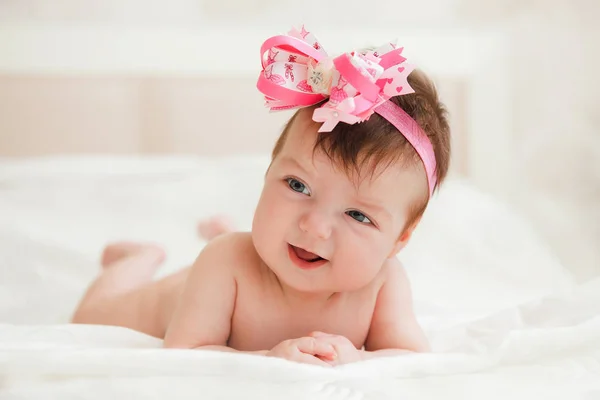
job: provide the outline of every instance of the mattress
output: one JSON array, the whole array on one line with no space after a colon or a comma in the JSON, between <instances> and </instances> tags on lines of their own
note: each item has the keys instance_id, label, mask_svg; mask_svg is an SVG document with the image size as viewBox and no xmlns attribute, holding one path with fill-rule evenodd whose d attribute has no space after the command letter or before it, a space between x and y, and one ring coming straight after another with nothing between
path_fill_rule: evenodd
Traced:
<instances>
[{"instance_id":1,"label":"mattress","mask_svg":"<svg viewBox=\"0 0 600 400\"><path fill-rule=\"evenodd\" d=\"M241 229L249 229L268 159L267 155L216 158L179 156L167 157L122 157L110 156L56 157L19 160L0 159L0 398L209 398L364 399L497 398L600 399L600 278L577 284L523 217L462 179L452 177L434 199L408 247L399 254L411 279L417 315L433 346L434 352L377 359L328 369L257 356L192 350L164 350L159 340L124 328L67 324L79 297L97 273L99 253L107 242L121 239L159 242L166 246L168 257L158 276L165 275L191 263L205 244L196 235L196 221L216 213L228 213Z\"/></svg>"}]
</instances>

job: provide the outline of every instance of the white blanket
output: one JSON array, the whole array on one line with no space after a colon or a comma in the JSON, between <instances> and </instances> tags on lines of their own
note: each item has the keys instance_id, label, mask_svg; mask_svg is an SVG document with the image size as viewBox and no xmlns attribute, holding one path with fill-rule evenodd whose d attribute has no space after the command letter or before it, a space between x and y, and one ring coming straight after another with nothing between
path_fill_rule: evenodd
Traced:
<instances>
[{"instance_id":1,"label":"white blanket","mask_svg":"<svg viewBox=\"0 0 600 400\"><path fill-rule=\"evenodd\" d=\"M435 353L380 359L329 369L301 365L263 357L211 352L162 350L158 340L123 328L66 325L77 300L96 273L98 253L107 241L119 239L153 240L166 244L169 256L163 275L191 262L203 245L195 236L196 220L216 212L229 213L243 229L249 227L267 159L263 157L223 159L98 157L0 161L0 368L0 398L177 398L428 399L433 398L484 399L600 399L600 278L575 287L566 268L560 265L526 223L505 207L461 181L452 180L434 201L412 243L401 256L411 277L418 315L433 345Z\"/></svg>"}]
</instances>

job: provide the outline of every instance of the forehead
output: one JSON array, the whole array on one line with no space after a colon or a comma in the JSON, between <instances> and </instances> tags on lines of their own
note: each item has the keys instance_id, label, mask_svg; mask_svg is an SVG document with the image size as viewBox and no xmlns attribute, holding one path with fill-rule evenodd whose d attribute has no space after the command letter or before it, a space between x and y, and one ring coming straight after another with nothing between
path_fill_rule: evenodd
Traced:
<instances>
[{"instance_id":1,"label":"forehead","mask_svg":"<svg viewBox=\"0 0 600 400\"><path fill-rule=\"evenodd\" d=\"M360 194L378 195L391 198L394 202L405 203L410 203L416 198L422 196L423 190L427 191L424 171L419 171L423 166L407 167L401 162L392 163L384 168L378 168L372 173L367 166L363 167L357 176L350 171L346 172L327 157L322 150L314 148L318 135L327 135L327 133L318 133L319 125L311 119L312 109L308 108L299 112L289 128L285 143L278 157L285 161L295 160L320 178L330 180L332 185L337 186L352 187L354 191Z\"/></svg>"},{"instance_id":2,"label":"forehead","mask_svg":"<svg viewBox=\"0 0 600 400\"><path fill-rule=\"evenodd\" d=\"M292 149L296 152L300 151L303 153L312 154L315 142L318 134L319 124L312 120L312 108L301 109L294 118L288 129L285 145L282 150L284 151Z\"/></svg>"}]
</instances>

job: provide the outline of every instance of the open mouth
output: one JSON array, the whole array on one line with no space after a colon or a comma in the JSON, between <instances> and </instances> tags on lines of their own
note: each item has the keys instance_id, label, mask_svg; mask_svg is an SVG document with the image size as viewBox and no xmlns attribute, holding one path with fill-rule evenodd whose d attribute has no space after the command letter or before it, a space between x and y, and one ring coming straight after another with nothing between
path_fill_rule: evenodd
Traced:
<instances>
[{"instance_id":1,"label":"open mouth","mask_svg":"<svg viewBox=\"0 0 600 400\"><path fill-rule=\"evenodd\" d=\"M308 251L299 247L294 246L289 243L288 247L290 258L299 266L306 269L315 268L322 265L328 261L316 254Z\"/></svg>"}]
</instances>

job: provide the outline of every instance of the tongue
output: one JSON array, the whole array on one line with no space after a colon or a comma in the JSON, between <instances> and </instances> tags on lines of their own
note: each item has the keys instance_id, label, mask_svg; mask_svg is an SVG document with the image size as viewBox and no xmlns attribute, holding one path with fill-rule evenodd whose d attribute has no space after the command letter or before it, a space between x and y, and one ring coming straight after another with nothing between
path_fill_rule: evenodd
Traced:
<instances>
[{"instance_id":1,"label":"tongue","mask_svg":"<svg viewBox=\"0 0 600 400\"><path fill-rule=\"evenodd\" d=\"M314 261L321 258L321 257L313 253L307 251L303 249L297 247L293 247L298 257L306 261Z\"/></svg>"}]
</instances>

